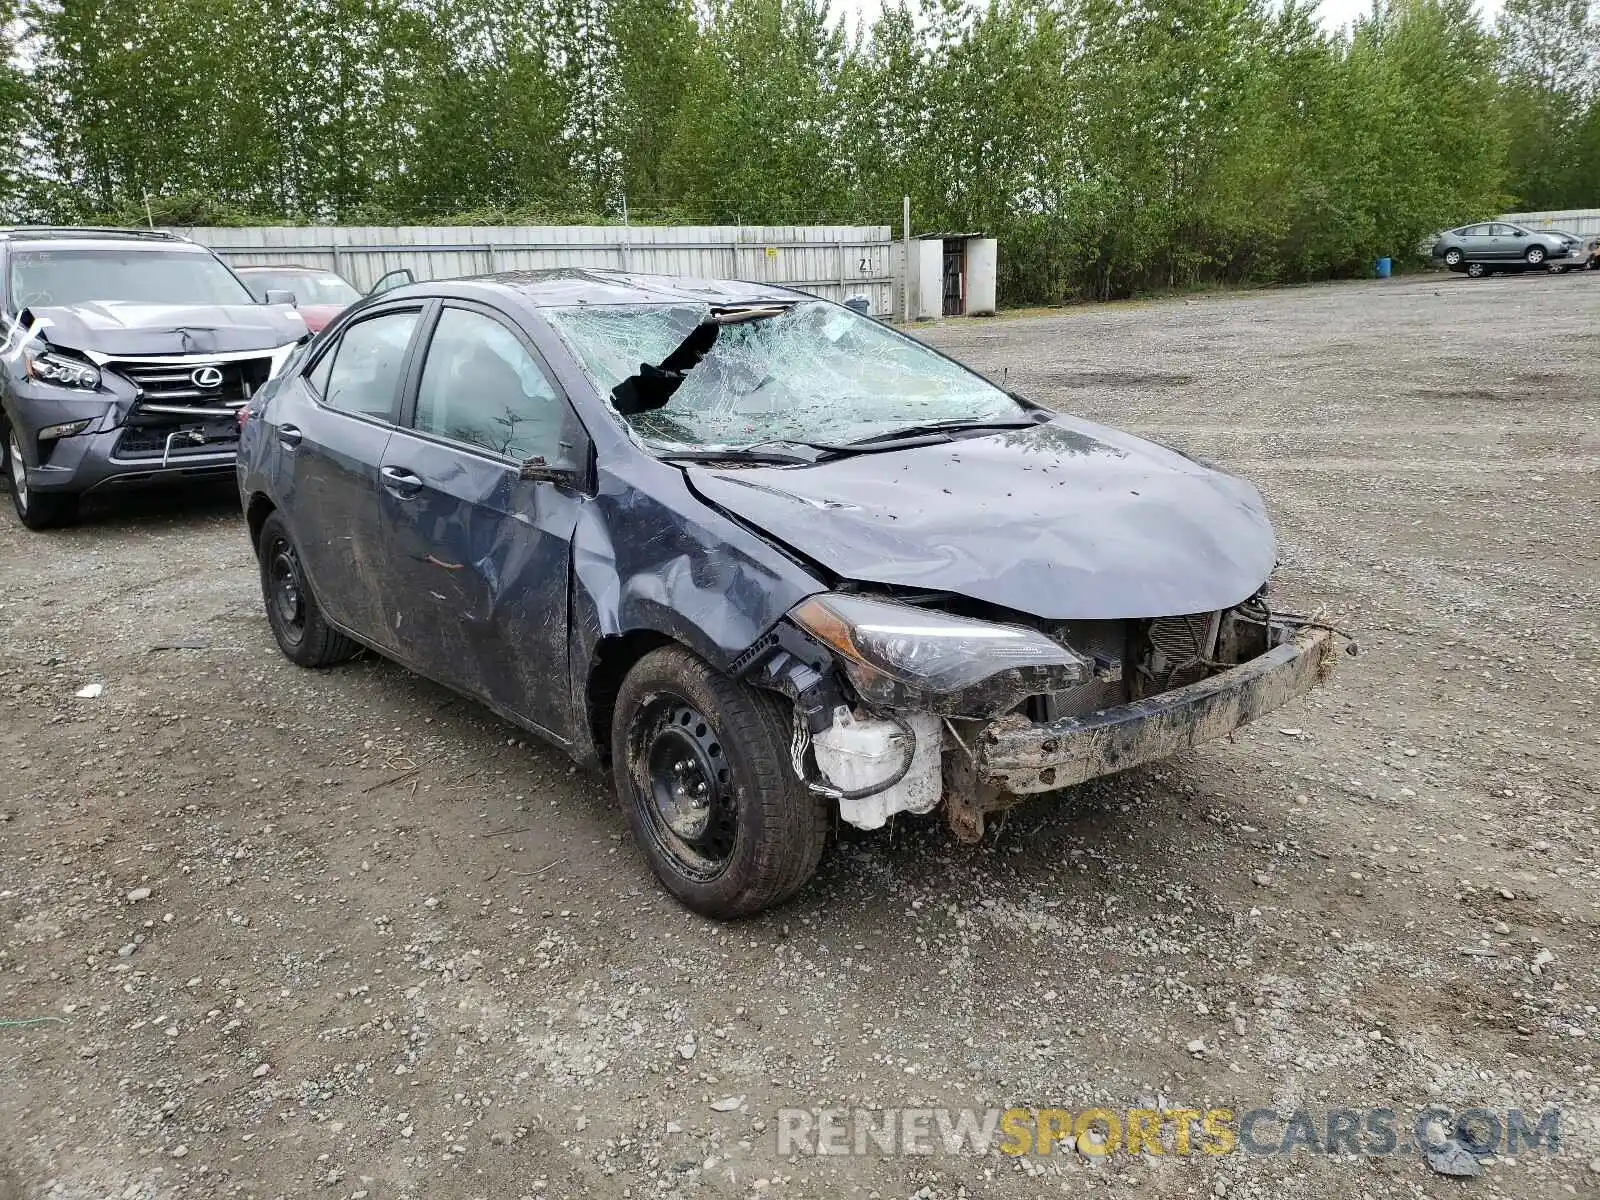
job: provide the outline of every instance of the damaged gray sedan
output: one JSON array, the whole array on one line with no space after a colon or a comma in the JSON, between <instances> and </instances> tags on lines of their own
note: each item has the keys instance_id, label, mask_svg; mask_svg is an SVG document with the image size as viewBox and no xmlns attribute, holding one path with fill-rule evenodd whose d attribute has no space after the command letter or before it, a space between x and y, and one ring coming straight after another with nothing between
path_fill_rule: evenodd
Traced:
<instances>
[{"instance_id":1,"label":"damaged gray sedan","mask_svg":"<svg viewBox=\"0 0 1600 1200\"><path fill-rule=\"evenodd\" d=\"M304 666L329 666L366 646L467 695L610 774L637 839L663 885L690 908L723 918L755 912L790 897L813 875L834 819L871 830L899 813L942 811L958 838L981 838L986 817L1023 797L1164 757L1242 725L1310 689L1332 666L1330 630L1268 607L1276 543L1256 489L1169 449L1028 403L912 339L842 307L777 287L593 272L498 276L404 287L348 310L245 410L238 473L271 627L284 654Z\"/></svg>"}]
</instances>

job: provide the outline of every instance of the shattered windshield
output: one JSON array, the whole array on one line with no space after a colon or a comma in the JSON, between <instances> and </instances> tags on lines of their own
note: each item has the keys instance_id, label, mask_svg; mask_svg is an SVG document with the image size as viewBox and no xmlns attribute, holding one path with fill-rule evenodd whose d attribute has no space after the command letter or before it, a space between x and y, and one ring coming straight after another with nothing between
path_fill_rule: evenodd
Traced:
<instances>
[{"instance_id":1,"label":"shattered windshield","mask_svg":"<svg viewBox=\"0 0 1600 1200\"><path fill-rule=\"evenodd\" d=\"M667 360L687 363L664 405L623 417L637 433L657 448L739 447L774 441L845 443L933 421L1016 419L1024 408L984 379L871 319L827 302L809 301L783 307L758 319L736 320L707 330L712 310L705 305L577 306L545 309L544 314L569 344L605 395ZM701 357L681 351L698 329L710 344Z\"/></svg>"}]
</instances>

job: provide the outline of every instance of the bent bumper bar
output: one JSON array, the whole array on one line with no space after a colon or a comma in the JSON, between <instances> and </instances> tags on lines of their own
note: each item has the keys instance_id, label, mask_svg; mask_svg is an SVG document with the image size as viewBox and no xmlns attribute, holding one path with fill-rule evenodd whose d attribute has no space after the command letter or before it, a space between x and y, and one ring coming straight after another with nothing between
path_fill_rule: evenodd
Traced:
<instances>
[{"instance_id":1,"label":"bent bumper bar","mask_svg":"<svg viewBox=\"0 0 1600 1200\"><path fill-rule=\"evenodd\" d=\"M96 490L194 481L231 476L235 469L236 443L229 441L184 446L176 453L169 437L165 451L126 457L119 455L119 442L127 427L119 425L108 430L63 438L54 443L47 463L27 469L28 488L41 492L85 493Z\"/></svg>"},{"instance_id":2,"label":"bent bumper bar","mask_svg":"<svg viewBox=\"0 0 1600 1200\"><path fill-rule=\"evenodd\" d=\"M1306 692L1330 672L1334 636L1326 629L1303 628L1290 639L1248 662L1185 687L1083 716L1038 725L1016 715L992 723L977 740L977 776L990 786L1015 794L1035 793L1076 784L1095 777L1165 758L1204 741L1223 736Z\"/></svg>"}]
</instances>

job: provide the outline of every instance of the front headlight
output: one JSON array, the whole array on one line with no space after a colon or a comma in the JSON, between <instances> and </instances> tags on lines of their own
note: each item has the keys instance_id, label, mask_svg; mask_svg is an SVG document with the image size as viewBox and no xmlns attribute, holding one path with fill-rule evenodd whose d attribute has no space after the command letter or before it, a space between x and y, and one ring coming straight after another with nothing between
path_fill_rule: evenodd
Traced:
<instances>
[{"instance_id":1,"label":"front headlight","mask_svg":"<svg viewBox=\"0 0 1600 1200\"><path fill-rule=\"evenodd\" d=\"M92 364L51 352L25 355L26 370L29 377L37 381L58 386L91 390L97 389L100 384L100 372Z\"/></svg>"},{"instance_id":2,"label":"front headlight","mask_svg":"<svg viewBox=\"0 0 1600 1200\"><path fill-rule=\"evenodd\" d=\"M835 651L843 660L848 678L866 702L953 716L991 717L1012 708L1028 695L1060 691L1086 681L1092 676L1093 663L1031 628L968 619L895 602L833 593L809 597L788 614L796 624Z\"/></svg>"}]
</instances>

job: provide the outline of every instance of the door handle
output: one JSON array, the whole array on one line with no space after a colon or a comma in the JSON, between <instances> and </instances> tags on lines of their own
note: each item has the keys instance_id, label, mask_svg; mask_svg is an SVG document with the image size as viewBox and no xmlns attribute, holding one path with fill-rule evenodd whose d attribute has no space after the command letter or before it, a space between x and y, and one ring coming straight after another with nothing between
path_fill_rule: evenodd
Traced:
<instances>
[{"instance_id":1,"label":"door handle","mask_svg":"<svg viewBox=\"0 0 1600 1200\"><path fill-rule=\"evenodd\" d=\"M299 428L291 424L278 426L278 437L281 444L286 448L292 449L301 443L303 436Z\"/></svg>"},{"instance_id":2,"label":"door handle","mask_svg":"<svg viewBox=\"0 0 1600 1200\"><path fill-rule=\"evenodd\" d=\"M405 469L391 466L383 466L380 471L384 488L399 498L409 498L422 489L423 482L420 477Z\"/></svg>"}]
</instances>

